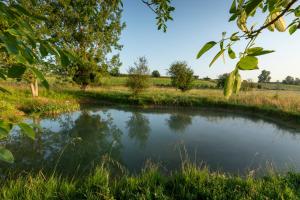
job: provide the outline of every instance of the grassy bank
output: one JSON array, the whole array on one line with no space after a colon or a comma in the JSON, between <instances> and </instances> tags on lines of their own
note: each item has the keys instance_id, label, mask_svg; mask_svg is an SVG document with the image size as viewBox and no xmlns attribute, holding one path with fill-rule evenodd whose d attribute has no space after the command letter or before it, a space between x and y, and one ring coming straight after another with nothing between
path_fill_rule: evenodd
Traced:
<instances>
[{"instance_id":1,"label":"grassy bank","mask_svg":"<svg viewBox=\"0 0 300 200\"><path fill-rule=\"evenodd\" d=\"M171 88L158 88L152 87L145 92L135 97L131 93L126 87L111 87L109 88L92 88L85 92L77 90L67 90L68 93L83 99L89 99L95 102L107 102L120 105L121 104L147 106L170 106L193 107L208 107L219 108L256 113L272 117L279 117L283 120L292 120L296 122L300 122L300 92L284 91L254 91L242 92L238 95L234 96L229 100L225 99L221 90L203 89L195 89L185 93L179 91Z\"/></svg>"},{"instance_id":2,"label":"grassy bank","mask_svg":"<svg viewBox=\"0 0 300 200\"><path fill-rule=\"evenodd\" d=\"M29 115L53 115L58 114L63 112L67 112L74 111L80 109L80 105L77 98L73 95L68 94L63 92L59 92L52 90L48 91L44 89L40 89L40 97L36 98L33 98L27 85L21 84L5 84L4 87L12 93L10 94L0 93L0 119L8 119L12 121L17 121L21 120L24 116Z\"/></svg>"},{"instance_id":3,"label":"grassy bank","mask_svg":"<svg viewBox=\"0 0 300 200\"><path fill-rule=\"evenodd\" d=\"M244 178L218 173L213 173L206 169L200 169L190 165L185 165L181 171L175 172L170 175L162 175L157 168L153 166L146 169L140 174L135 176L129 175L125 175L116 177L104 167L99 167L92 173L88 176L80 180L69 180L54 176L45 178L42 174L36 175L28 175L14 179L9 179L1 182L0 198L4 200L9 199L65 199L143 199L225 199L294 199L292 200L300 199L300 175L292 173L282 176L271 173L265 177L261 178L254 178L250 176Z\"/></svg>"},{"instance_id":4,"label":"grassy bank","mask_svg":"<svg viewBox=\"0 0 300 200\"><path fill-rule=\"evenodd\" d=\"M53 86L51 90L47 91L43 89L40 92L40 97L36 98L32 98L28 88L22 85L6 85L6 88L12 92L12 95L0 94L1 109L0 118L18 118L18 116L31 114L50 115L79 109L81 105L99 103L108 103L118 105L129 105L150 106L157 107L161 106L202 107L209 107L227 109L238 111L243 111L260 114L269 117L277 117L283 120L291 120L295 122L300 122L300 92L292 91L259 90L253 91L242 92L238 95L234 95L229 101L225 99L221 90L211 89L196 89L183 93L175 89L171 88L152 87L138 96L132 96L131 92L125 87L120 86L100 87L90 87L87 91L83 91L76 87L68 85L62 86Z\"/></svg>"}]
</instances>

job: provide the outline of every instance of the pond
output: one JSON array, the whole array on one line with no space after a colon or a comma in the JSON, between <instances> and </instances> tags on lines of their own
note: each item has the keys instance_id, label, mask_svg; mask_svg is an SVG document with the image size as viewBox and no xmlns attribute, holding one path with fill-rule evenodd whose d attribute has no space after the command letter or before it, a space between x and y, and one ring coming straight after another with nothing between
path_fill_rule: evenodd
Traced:
<instances>
[{"instance_id":1,"label":"pond","mask_svg":"<svg viewBox=\"0 0 300 200\"><path fill-rule=\"evenodd\" d=\"M271 121L265 120L256 116L236 114L223 111L192 109L153 109L121 108L99 107L61 115L55 118L37 118L26 121L36 125L36 137L34 141L23 136L17 128L13 129L13 133L6 143L6 147L12 151L15 156L15 163L11 165L1 163L2 174L9 170L16 173L29 171L34 172L42 170L47 173L55 172L65 176L83 175L102 162L105 155L115 167L119 165L132 173L139 172L148 161L158 164L162 171L169 172L180 168L183 161L188 160L198 165L207 166L211 169L236 174L245 174L251 170L264 171L271 165L278 171L283 172L287 170L300 171L300 132L298 128L288 127Z\"/></svg>"}]
</instances>

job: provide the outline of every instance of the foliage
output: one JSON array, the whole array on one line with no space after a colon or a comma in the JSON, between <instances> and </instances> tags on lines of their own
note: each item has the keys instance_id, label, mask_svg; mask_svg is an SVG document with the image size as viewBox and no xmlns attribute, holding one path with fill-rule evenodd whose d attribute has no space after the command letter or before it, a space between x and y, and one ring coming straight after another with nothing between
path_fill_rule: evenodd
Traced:
<instances>
[{"instance_id":1,"label":"foliage","mask_svg":"<svg viewBox=\"0 0 300 200\"><path fill-rule=\"evenodd\" d=\"M158 30L160 30L162 29L165 33L167 29L166 22L169 20L173 20L172 16L171 18L171 14L175 9L175 8L171 6L171 0L141 0L144 4L148 6L157 16L156 18L157 22Z\"/></svg>"},{"instance_id":2,"label":"foliage","mask_svg":"<svg viewBox=\"0 0 300 200\"><path fill-rule=\"evenodd\" d=\"M294 78L290 76L287 76L282 82L283 84L296 85L300 85L300 79L298 78Z\"/></svg>"},{"instance_id":3,"label":"foliage","mask_svg":"<svg viewBox=\"0 0 300 200\"><path fill-rule=\"evenodd\" d=\"M70 62L69 58L71 55L68 51L63 51L58 47L52 45L48 38L40 37L34 30L33 25L38 25L42 23L45 18L32 13L17 3L8 3L0 2L0 47L1 51L0 72L0 78L5 80L8 78L14 78L19 79L23 76L25 72L31 72L47 89L49 85L42 73L36 68L32 66L41 63L41 59L51 54L56 56L57 61L60 61L62 65L66 65ZM5 138L9 134L12 127L13 127L13 123L2 120L0 122L0 128L2 136L1 139ZM1 161L13 162L13 155L5 148L1 147L0 156ZM25 124L18 124L24 133L30 137L32 137L32 132L30 126ZM9 92L0 86L0 91L8 93ZM10 69L6 70L5 68L8 63Z\"/></svg>"},{"instance_id":4,"label":"foliage","mask_svg":"<svg viewBox=\"0 0 300 200\"><path fill-rule=\"evenodd\" d=\"M122 61L121 63L119 53L118 55L114 55L111 59L109 63L109 74L112 76L120 76L120 68L122 65Z\"/></svg>"},{"instance_id":5,"label":"foliage","mask_svg":"<svg viewBox=\"0 0 300 200\"><path fill-rule=\"evenodd\" d=\"M270 73L271 75L270 71L262 70L261 74L258 76L258 81L259 83L263 83L270 82L271 78Z\"/></svg>"},{"instance_id":6,"label":"foliage","mask_svg":"<svg viewBox=\"0 0 300 200\"><path fill-rule=\"evenodd\" d=\"M144 57L139 57L137 62L134 63L134 67L130 67L128 71L129 76L128 77L127 81L127 85L132 91L134 95L136 95L144 90L150 86L149 77L149 69L147 59Z\"/></svg>"},{"instance_id":7,"label":"foliage","mask_svg":"<svg viewBox=\"0 0 300 200\"><path fill-rule=\"evenodd\" d=\"M104 71L108 72L108 65L112 64L113 65L119 64L117 59L118 55L112 56L111 61L106 56L114 51L121 50L122 46L119 42L121 32L125 25L121 20L122 8L122 2L119 0L112 0L104 1L100 0L84 1L61 1L43 0L33 4L26 3L26 6L31 9L36 13L43 13L47 18L47 23L41 24L41 33L50 36L50 40L55 44L61 46L66 49L76 52L77 59L70 64L68 71L73 77L74 81L84 88L93 81L98 71Z\"/></svg>"},{"instance_id":8,"label":"foliage","mask_svg":"<svg viewBox=\"0 0 300 200\"><path fill-rule=\"evenodd\" d=\"M160 74L158 70L154 70L152 73L152 77L159 78L160 76Z\"/></svg>"},{"instance_id":9,"label":"foliage","mask_svg":"<svg viewBox=\"0 0 300 200\"><path fill-rule=\"evenodd\" d=\"M179 89L183 92L191 89L194 79L193 73L194 73L192 69L189 67L188 66L186 62L176 62L172 64L169 69L168 72L171 77L171 82L173 86Z\"/></svg>"},{"instance_id":10,"label":"foliage","mask_svg":"<svg viewBox=\"0 0 300 200\"><path fill-rule=\"evenodd\" d=\"M300 175L296 173L288 173L282 176L270 173L264 177L256 178L250 175L244 178L237 176L232 176L219 172L212 172L205 168L199 168L196 166L188 163L183 165L181 169L169 175L165 175L161 173L158 167L153 164L148 164L141 173L134 175L126 174L120 177L115 177L113 172L108 169L104 164L96 168L95 171L80 180L73 179L69 180L61 177L55 176L45 177L42 173L35 175L29 174L16 179L10 178L3 183L0 192L0 198L5 200L10 199L105 199L206 199L298 199L300 193L299 189Z\"/></svg>"},{"instance_id":11,"label":"foliage","mask_svg":"<svg viewBox=\"0 0 300 200\"><path fill-rule=\"evenodd\" d=\"M237 55L232 48L238 41L245 40L247 44L243 52L241 52L234 70L230 74L225 84L224 93L225 97L229 98L233 92L232 91L238 92L240 87L236 87L236 83L242 82L239 74L239 70L253 70L258 69L258 57L267 54L274 52L255 45L255 41L262 33L266 28L273 32L275 29L280 32L288 30L291 35L300 28L300 6L298 0L250 0L246 1L242 0L233 0L229 11L231 15L229 21L235 21L240 31L227 36L226 32L222 32L222 38L219 42L211 41L205 44L200 50L197 56L199 58L218 44L219 43L220 49L210 64L211 67L219 57L223 56L226 51L231 59L236 59ZM258 23L254 20L250 21L254 21L253 25L249 26L250 17L254 17L260 10L265 14L265 19L262 21L260 26L257 26ZM292 16L290 19L291 21L287 27L286 25L284 17L288 15Z\"/></svg>"},{"instance_id":12,"label":"foliage","mask_svg":"<svg viewBox=\"0 0 300 200\"><path fill-rule=\"evenodd\" d=\"M224 88L225 86L226 81L229 76L229 74L228 73L224 73L226 74L219 75L217 81L217 88Z\"/></svg>"}]
</instances>

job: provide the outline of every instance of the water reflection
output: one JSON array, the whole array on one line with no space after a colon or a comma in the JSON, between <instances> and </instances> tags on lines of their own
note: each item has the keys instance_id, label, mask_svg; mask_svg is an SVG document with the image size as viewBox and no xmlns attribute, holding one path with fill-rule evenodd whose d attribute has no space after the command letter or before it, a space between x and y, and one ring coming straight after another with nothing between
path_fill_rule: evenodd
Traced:
<instances>
[{"instance_id":1,"label":"water reflection","mask_svg":"<svg viewBox=\"0 0 300 200\"><path fill-rule=\"evenodd\" d=\"M120 162L121 138L122 133L113 123L113 119L109 116L105 119L98 115L92 115L87 112L82 112L80 116L74 121L70 115L66 115L56 120L59 124L59 131L55 132L51 130L53 128L51 121L46 122L42 130L36 129L37 138L33 141L19 134L13 136L7 144L7 148L11 149L16 158L16 162L12 166L15 170L36 171L41 169L51 173L55 171L60 174L73 175L78 172L83 173L87 172L93 168L96 164L100 162L102 156L108 154ZM40 120L34 119L33 123L39 126L42 126Z\"/></svg>"},{"instance_id":2,"label":"water reflection","mask_svg":"<svg viewBox=\"0 0 300 200\"><path fill-rule=\"evenodd\" d=\"M172 114L167 121L167 123L170 129L176 132L184 132L187 127L192 124L192 117L188 115L184 114Z\"/></svg>"},{"instance_id":3,"label":"water reflection","mask_svg":"<svg viewBox=\"0 0 300 200\"><path fill-rule=\"evenodd\" d=\"M140 113L134 112L127 122L128 134L129 137L137 142L138 142L141 147L144 147L147 141L151 130L150 127L150 123L147 117Z\"/></svg>"},{"instance_id":4,"label":"water reflection","mask_svg":"<svg viewBox=\"0 0 300 200\"><path fill-rule=\"evenodd\" d=\"M38 171L42 169L49 174L54 172L67 176L82 175L93 169L101 160L104 155L109 155L113 159L126 167L131 171L139 170L148 158L158 162L162 161L168 170L179 168L181 160L180 156L174 145L181 144L186 148L188 156L194 160L208 164L212 169L221 169L227 172L242 172L248 169L257 169L270 160L282 170L287 163L292 163L294 168L300 171L300 160L299 156L300 150L300 129L291 129L278 124L269 122L256 117L204 110L142 110L114 109L106 108L89 110L62 115L54 119L33 118L30 122L35 125L36 139L33 141L21 135L19 130L15 129L13 134L6 144L15 156L16 162L12 165L0 163L2 170L12 170L16 173L23 171Z\"/></svg>"}]
</instances>

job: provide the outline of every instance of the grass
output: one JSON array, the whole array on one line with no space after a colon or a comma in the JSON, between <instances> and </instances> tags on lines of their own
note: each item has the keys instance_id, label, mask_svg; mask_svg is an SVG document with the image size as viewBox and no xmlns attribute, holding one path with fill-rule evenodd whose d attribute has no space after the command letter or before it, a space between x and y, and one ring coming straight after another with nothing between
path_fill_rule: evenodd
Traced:
<instances>
[{"instance_id":1,"label":"grass","mask_svg":"<svg viewBox=\"0 0 300 200\"><path fill-rule=\"evenodd\" d=\"M76 99L71 95L65 94L67 93L56 92L52 90L48 91L44 89L40 89L40 97L36 98L33 98L27 85L11 83L5 84L1 84L13 94L8 94L0 93L0 119L7 119L14 122L21 120L24 116L33 114L40 115L53 115L64 112L74 111L79 109L80 105Z\"/></svg>"},{"instance_id":2,"label":"grass","mask_svg":"<svg viewBox=\"0 0 300 200\"><path fill-rule=\"evenodd\" d=\"M300 174L290 173L283 175L272 173L260 178L255 178L250 175L246 177L232 176L221 173L211 172L206 168L198 168L191 164L184 164L181 170L174 172L169 175L162 174L154 164L146 168L138 175L133 175L125 174L121 176L116 176L103 165L97 167L93 173L81 179L67 179L56 176L45 177L42 173L35 175L30 174L14 179L9 178L1 183L0 194L0 198L4 200L13 199L34 199L38 200L55 199L132 199L195 199L213 199L217 200L236 199L291 199L295 200L300 199Z\"/></svg>"},{"instance_id":3,"label":"grass","mask_svg":"<svg viewBox=\"0 0 300 200\"><path fill-rule=\"evenodd\" d=\"M137 96L132 96L131 92L125 86L113 86L91 87L86 91L82 91L76 86L70 84L60 85L53 84L52 88L48 91L41 89L39 98L32 98L29 90L26 85L20 84L9 84L3 85L12 92L12 95L0 94L0 118L8 118L11 120L18 117L31 114L50 115L71 111L78 110L80 106L85 104L110 102L110 104L123 105L154 106L179 106L223 108L238 111L245 111L254 113L258 113L267 117L276 117L286 121L291 120L295 122L300 122L300 91L270 90L264 90L242 91L239 95L235 95L229 100L225 99L221 90L213 89L196 89L183 93L173 88L165 87L152 87Z\"/></svg>"}]
</instances>

